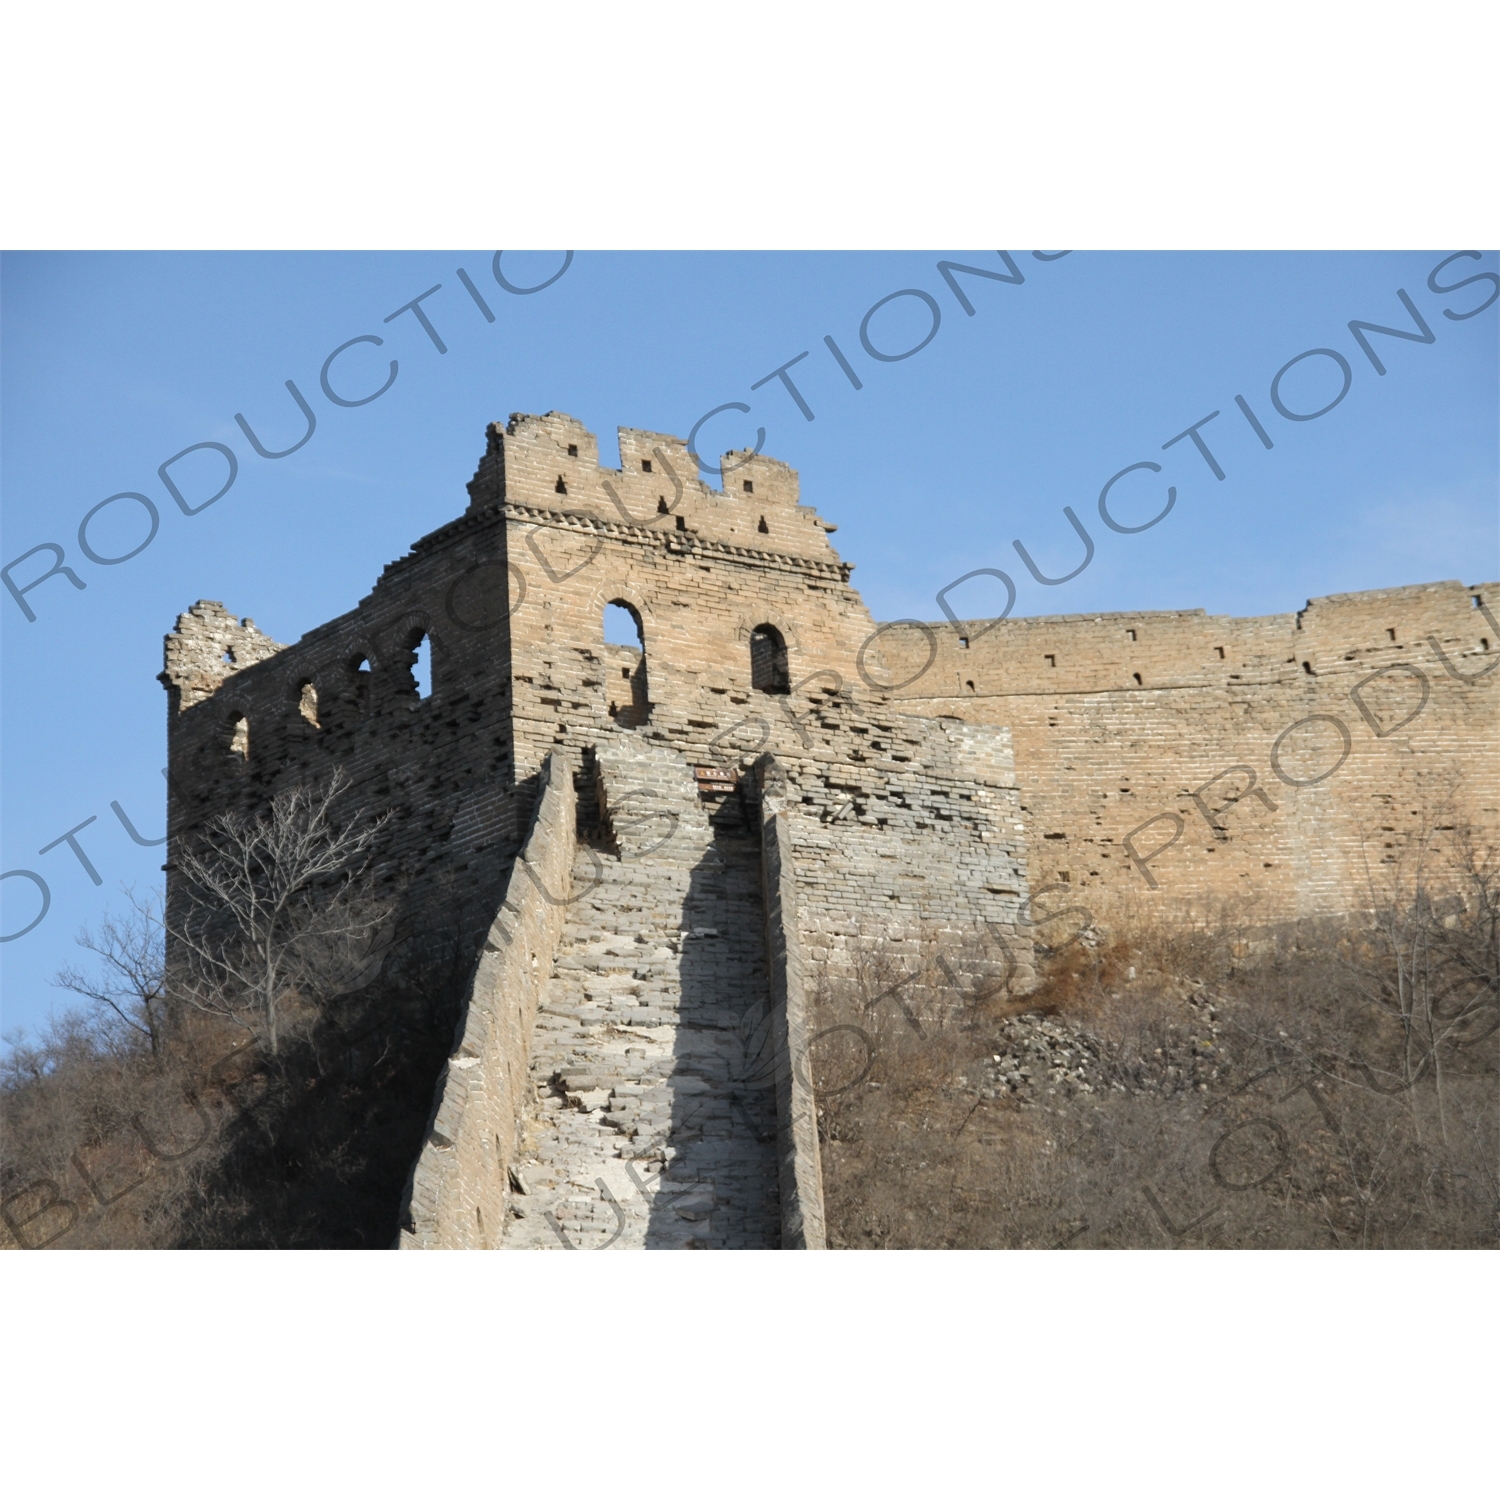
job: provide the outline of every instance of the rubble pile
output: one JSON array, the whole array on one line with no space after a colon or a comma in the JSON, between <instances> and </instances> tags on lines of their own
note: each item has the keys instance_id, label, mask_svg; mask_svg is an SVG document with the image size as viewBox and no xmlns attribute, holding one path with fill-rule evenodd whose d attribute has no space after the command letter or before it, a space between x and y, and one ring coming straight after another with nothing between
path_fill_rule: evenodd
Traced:
<instances>
[{"instance_id":1,"label":"rubble pile","mask_svg":"<svg viewBox=\"0 0 1500 1500\"><path fill-rule=\"evenodd\" d=\"M1190 1090L1204 1091L1221 1075L1216 1008L1207 998L1192 997L1175 1019L1164 1019L1126 1044L1113 1043L1071 1018L1028 1013L1003 1020L993 1044L980 1093L988 1100L1011 1098L1022 1108L1048 1097L1062 1099L1107 1092L1174 1094Z\"/></svg>"}]
</instances>

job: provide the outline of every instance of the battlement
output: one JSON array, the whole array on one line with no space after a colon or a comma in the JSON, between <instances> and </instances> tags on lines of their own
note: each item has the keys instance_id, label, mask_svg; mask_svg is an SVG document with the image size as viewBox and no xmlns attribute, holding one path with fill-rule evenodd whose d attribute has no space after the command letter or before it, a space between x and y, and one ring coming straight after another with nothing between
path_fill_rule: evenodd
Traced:
<instances>
[{"instance_id":1,"label":"battlement","mask_svg":"<svg viewBox=\"0 0 1500 1500\"><path fill-rule=\"evenodd\" d=\"M1044 692L1098 692L1214 685L1293 683L1299 679L1359 672L1406 660L1434 635L1454 653L1482 656L1500 650L1500 644L1474 600L1490 604L1500 597L1500 584L1465 585L1457 580L1313 598L1299 611L1252 617L1209 615L1204 610L1112 612L890 626L880 636L883 653L904 698L977 697Z\"/></svg>"},{"instance_id":2,"label":"battlement","mask_svg":"<svg viewBox=\"0 0 1500 1500\"><path fill-rule=\"evenodd\" d=\"M1010 726L1032 853L1031 888L1068 886L1086 901L1147 900L1206 920L1226 900L1241 902L1267 920L1349 911L1370 900L1371 881L1401 831L1442 811L1442 821L1492 838L1500 827L1500 763L1494 753L1500 637L1494 607L1500 584L1448 581L1312 598L1298 611L1242 619L1191 611L1142 611L887 627L881 642L899 697L911 712Z\"/></svg>"},{"instance_id":3,"label":"battlement","mask_svg":"<svg viewBox=\"0 0 1500 1500\"><path fill-rule=\"evenodd\" d=\"M600 465L597 437L573 417L551 411L544 415L512 414L508 422L489 425L485 453L469 486L470 513L506 503L544 511L582 513L601 521L682 532L710 542L836 562L826 534L837 529L801 503L798 472L777 459L747 451L723 454L724 488L717 491L704 482L683 438L631 428L618 428L621 468Z\"/></svg>"}]
</instances>

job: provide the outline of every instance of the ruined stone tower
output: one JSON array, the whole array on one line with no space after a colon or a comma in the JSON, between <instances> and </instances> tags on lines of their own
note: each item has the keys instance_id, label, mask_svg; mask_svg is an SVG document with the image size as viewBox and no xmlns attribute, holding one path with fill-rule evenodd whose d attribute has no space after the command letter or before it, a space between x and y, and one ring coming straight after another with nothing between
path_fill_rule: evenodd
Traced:
<instances>
[{"instance_id":1,"label":"ruined stone tower","mask_svg":"<svg viewBox=\"0 0 1500 1500\"><path fill-rule=\"evenodd\" d=\"M353 782L346 803L388 813L378 874L401 903L387 967L461 979L449 1002L458 1031L404 1213L403 1244L601 1243L820 1244L816 1151L804 1033L807 986L848 966L860 944L957 940L989 946L1006 982L1023 990L1032 979L1023 836L1007 729L904 714L885 691L879 634L828 539L833 527L800 503L795 472L767 456L726 454L724 490L709 489L680 438L622 429L620 470L600 468L594 435L557 413L492 425L465 513L391 564L358 608L284 647L207 601L181 616L165 650L170 707L171 853L222 807L257 808L279 790L345 770ZM606 644L603 612L613 604L634 617L638 647ZM422 696L412 671L423 643L431 657L431 692Z\"/></svg>"},{"instance_id":2,"label":"ruined stone tower","mask_svg":"<svg viewBox=\"0 0 1500 1500\"><path fill-rule=\"evenodd\" d=\"M754 453L724 455L722 491L704 485L681 439L621 429L619 470L601 468L593 434L552 412L492 425L464 515L418 542L353 610L283 647L213 602L195 604L167 639L172 855L191 844L204 819L227 806L255 810L281 789L348 773L347 804L387 814L377 873L400 907L379 982L436 1020L434 1104L401 1212L403 1246L821 1245L821 1196L807 1024L808 993L853 972L863 948L929 955L962 948L968 968L950 980L1025 993L1033 983L1033 933L1055 947L1126 905L1169 920L1212 920L1228 900L1265 923L1365 906L1372 874L1416 818L1445 818L1493 840L1500 828L1495 585L1434 584L1315 600L1297 614L1238 621L1191 611L876 626L788 466ZM605 642L608 608L629 613L637 645ZM431 653L430 692L412 674L419 647Z\"/></svg>"}]
</instances>

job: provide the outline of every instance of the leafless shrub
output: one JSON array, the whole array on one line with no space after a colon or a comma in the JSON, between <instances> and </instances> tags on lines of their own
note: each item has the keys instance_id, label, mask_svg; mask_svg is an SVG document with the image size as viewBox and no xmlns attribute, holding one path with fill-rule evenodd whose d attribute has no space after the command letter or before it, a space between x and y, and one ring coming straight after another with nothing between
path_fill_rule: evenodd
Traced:
<instances>
[{"instance_id":1,"label":"leafless shrub","mask_svg":"<svg viewBox=\"0 0 1500 1500\"><path fill-rule=\"evenodd\" d=\"M368 862L384 818L338 820L333 806L350 783L341 769L321 788L300 786L277 795L264 813L253 816L231 811L210 819L196 844L178 855L179 884L166 922L174 961L171 976L173 988L187 1003L253 1031L275 1056L288 1027L313 1023L325 998L359 987L378 971L391 904L374 896Z\"/></svg>"},{"instance_id":2,"label":"leafless shrub","mask_svg":"<svg viewBox=\"0 0 1500 1500\"><path fill-rule=\"evenodd\" d=\"M421 973L378 983L393 900L373 896L368 865L380 820L339 819L336 802L347 781L337 774L329 784L284 794L258 819L229 814L212 820L200 845L178 858L179 876L165 924L149 897L79 941L99 961L97 974L70 968L59 981L93 1003L90 1012L68 1014L37 1042L15 1037L0 1078L2 1239L26 1247L307 1245L384 1246L393 1236L401 1181L419 1142L451 1016L429 990L434 973L464 968L456 935L435 943ZM163 993L162 928L169 956Z\"/></svg>"},{"instance_id":3,"label":"leafless shrub","mask_svg":"<svg viewBox=\"0 0 1500 1500\"><path fill-rule=\"evenodd\" d=\"M167 1040L168 1012L165 975L165 953L161 895L155 889L143 894L132 887L125 887L128 909L120 916L108 912L96 934L85 927L75 941L99 961L93 974L70 964L58 972L53 983L81 996L146 1043L153 1056L160 1056Z\"/></svg>"},{"instance_id":4,"label":"leafless shrub","mask_svg":"<svg viewBox=\"0 0 1500 1500\"><path fill-rule=\"evenodd\" d=\"M159 1248L177 1243L187 1210L225 1150L226 1101L213 1076L212 1062L237 1046L210 1023L187 1022L152 1050L148 1039L119 1020L74 1011L57 1020L36 1041L15 1035L0 1070L0 1122L4 1132L0 1157L0 1215L6 1227L0 1240L28 1249L54 1242L66 1248Z\"/></svg>"},{"instance_id":5,"label":"leafless shrub","mask_svg":"<svg viewBox=\"0 0 1500 1500\"><path fill-rule=\"evenodd\" d=\"M1497 860L1463 830L1430 819L1413 829L1347 918L1257 927L1245 907L1225 909L1212 926L1159 928L1141 920L1115 920L1045 958L1037 990L965 1009L961 982L941 997L932 963L908 952L870 952L842 984L825 983L817 997L814 1053L831 1242L846 1246L1173 1246L1345 1248L1495 1246L1500 1205L1497 1140ZM904 996L928 991L907 1017L888 992L905 975Z\"/></svg>"}]
</instances>

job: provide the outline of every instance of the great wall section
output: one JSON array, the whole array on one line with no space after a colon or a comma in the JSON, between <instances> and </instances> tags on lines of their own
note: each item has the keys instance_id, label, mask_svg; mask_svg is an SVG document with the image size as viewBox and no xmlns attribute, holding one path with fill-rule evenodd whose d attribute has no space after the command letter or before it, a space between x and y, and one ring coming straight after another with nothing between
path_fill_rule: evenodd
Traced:
<instances>
[{"instance_id":1,"label":"great wall section","mask_svg":"<svg viewBox=\"0 0 1500 1500\"><path fill-rule=\"evenodd\" d=\"M1500 654L1494 611L1500 585L1447 582L1313 599L1298 613L1240 619L1195 610L1076 615L886 630L880 641L898 682L933 661L914 687L898 694L908 711L1009 726L1031 853L1031 885L1084 893L1103 906L1187 908L1206 921L1228 901L1268 922L1340 912L1357 905L1394 834L1423 812L1493 830L1500 825L1500 767L1493 671Z\"/></svg>"},{"instance_id":2,"label":"great wall section","mask_svg":"<svg viewBox=\"0 0 1500 1500\"><path fill-rule=\"evenodd\" d=\"M1439 583L1313 600L1299 613L1244 620L1175 611L876 626L790 468L761 454L726 455L724 490L709 489L680 438L621 429L619 470L600 467L595 436L553 412L492 424L466 512L390 565L359 606L286 647L206 600L184 613L166 642L170 770L168 901L175 900L175 859L216 811L260 808L279 791L346 771L349 804L386 812L377 874L401 908L387 963L411 1003L456 1020L401 1213L401 1248L821 1248L825 1238L808 1018L817 986L846 976L869 945L1000 952L1004 982L1024 994L1035 981L1035 937L1083 905L1101 921L1126 908L1202 922L1233 902L1267 923L1356 908L1388 835L1425 810L1500 831L1500 766L1495 755L1498 584ZM640 649L605 643L608 605L633 615ZM421 696L412 670L420 642L431 650L431 693Z\"/></svg>"}]
</instances>

